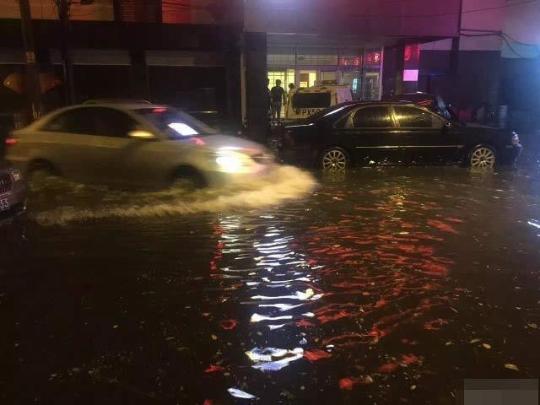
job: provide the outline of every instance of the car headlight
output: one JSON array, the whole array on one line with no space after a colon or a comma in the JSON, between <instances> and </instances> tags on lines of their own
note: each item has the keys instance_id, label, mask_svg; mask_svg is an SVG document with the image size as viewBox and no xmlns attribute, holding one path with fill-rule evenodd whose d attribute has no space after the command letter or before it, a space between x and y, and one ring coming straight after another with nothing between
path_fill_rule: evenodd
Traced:
<instances>
[{"instance_id":1,"label":"car headlight","mask_svg":"<svg viewBox=\"0 0 540 405\"><path fill-rule=\"evenodd\" d=\"M12 177L14 182L18 182L23 180L23 178L22 174L19 170L15 169L10 169L10 173Z\"/></svg>"},{"instance_id":2,"label":"car headlight","mask_svg":"<svg viewBox=\"0 0 540 405\"><path fill-rule=\"evenodd\" d=\"M221 171L229 173L246 173L251 171L252 162L251 158L247 155L233 150L225 149L217 152L217 155L215 160Z\"/></svg>"}]
</instances>

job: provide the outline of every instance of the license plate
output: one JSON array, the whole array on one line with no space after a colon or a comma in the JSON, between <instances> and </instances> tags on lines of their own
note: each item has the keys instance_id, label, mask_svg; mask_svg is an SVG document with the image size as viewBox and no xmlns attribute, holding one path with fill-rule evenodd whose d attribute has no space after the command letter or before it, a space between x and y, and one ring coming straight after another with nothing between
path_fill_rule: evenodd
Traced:
<instances>
[{"instance_id":1,"label":"license plate","mask_svg":"<svg viewBox=\"0 0 540 405\"><path fill-rule=\"evenodd\" d=\"M9 210L9 203L7 199L0 199L0 212L3 211Z\"/></svg>"}]
</instances>

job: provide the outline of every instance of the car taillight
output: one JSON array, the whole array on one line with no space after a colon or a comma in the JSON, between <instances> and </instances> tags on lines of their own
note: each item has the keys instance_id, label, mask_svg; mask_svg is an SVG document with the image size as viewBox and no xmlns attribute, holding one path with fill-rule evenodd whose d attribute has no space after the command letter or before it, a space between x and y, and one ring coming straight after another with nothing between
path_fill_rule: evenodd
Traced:
<instances>
[{"instance_id":1,"label":"car taillight","mask_svg":"<svg viewBox=\"0 0 540 405\"><path fill-rule=\"evenodd\" d=\"M5 145L8 146L12 146L16 144L17 143L17 139L12 137L9 137L5 139Z\"/></svg>"}]
</instances>

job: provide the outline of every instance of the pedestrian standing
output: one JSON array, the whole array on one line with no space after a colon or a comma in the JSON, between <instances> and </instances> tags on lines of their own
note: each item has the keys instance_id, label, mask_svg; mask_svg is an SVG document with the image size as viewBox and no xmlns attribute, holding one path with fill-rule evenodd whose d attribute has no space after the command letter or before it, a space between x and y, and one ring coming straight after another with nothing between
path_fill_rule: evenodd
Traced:
<instances>
[{"instance_id":1,"label":"pedestrian standing","mask_svg":"<svg viewBox=\"0 0 540 405\"><path fill-rule=\"evenodd\" d=\"M281 117L281 109L283 104L286 103L286 94L285 90L281 86L281 80L277 79L275 83L277 84L270 90L271 96L271 100L272 118L279 122Z\"/></svg>"},{"instance_id":2,"label":"pedestrian standing","mask_svg":"<svg viewBox=\"0 0 540 405\"><path fill-rule=\"evenodd\" d=\"M296 88L294 83L290 83L288 86L289 90L288 92L288 96L289 102Z\"/></svg>"}]
</instances>

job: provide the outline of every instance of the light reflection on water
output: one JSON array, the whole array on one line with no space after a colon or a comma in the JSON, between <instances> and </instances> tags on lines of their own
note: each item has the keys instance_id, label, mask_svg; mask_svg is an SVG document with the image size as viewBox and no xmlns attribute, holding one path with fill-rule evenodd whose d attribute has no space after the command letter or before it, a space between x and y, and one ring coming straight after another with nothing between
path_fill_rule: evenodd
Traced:
<instances>
[{"instance_id":1,"label":"light reflection on water","mask_svg":"<svg viewBox=\"0 0 540 405\"><path fill-rule=\"evenodd\" d=\"M244 358L228 365L231 370L235 370L256 389L256 379L264 375L267 381L282 381L278 375L318 375L317 368L332 373L334 388L346 391L355 390L360 386L370 386L372 397L386 398L389 379L399 375L403 384L415 387L438 367L432 351L433 344L451 349L475 340L475 333L456 323L463 308L463 302L470 299L471 291L455 283L454 276L468 260L447 246L462 246L462 239L478 240L476 234L488 235L488 228L479 228L476 218L483 214L482 207L494 200L512 201L515 196L484 192L494 179L470 177L470 184L448 184L436 179L416 188L415 180L405 177L401 183L391 180L386 184L354 185L365 188L328 186L315 194L318 204L309 206L311 223L300 220L297 227L295 217L299 211L254 217L238 216L223 217L219 219L221 254L216 264L217 275L235 271L241 284L229 298L233 300L241 295L239 312L246 313L247 329L239 330L239 339L249 343ZM248 365L262 374L258 377L239 370ZM303 377L293 377L297 384L306 383ZM288 392L291 383L282 383L281 388ZM464 336L455 335L460 329Z\"/></svg>"},{"instance_id":2,"label":"light reflection on water","mask_svg":"<svg viewBox=\"0 0 540 405\"><path fill-rule=\"evenodd\" d=\"M454 260L437 254L437 248L446 237L458 234L456 228L462 221L456 218L440 218L440 208L436 203L414 201L403 189L369 204L364 203L355 204L354 213L342 215L338 223L328 226L309 226L303 234L294 236L287 233L287 225L272 216L260 217L263 221L246 233L249 224L243 224L240 216L222 217L219 222L220 233L218 245L222 246L218 263L213 263L218 275L237 274L235 281L241 281L251 301L242 303L249 312L250 329L258 330L266 328L263 337L247 354L254 368L264 371L278 371L304 356L300 353L315 351L319 353L331 348L335 357L346 353L351 347L375 344L391 335L400 335L403 329L409 330L401 336L405 341L414 341L415 334L438 329L448 323L445 312L437 309L450 306L450 293L443 286ZM260 351L270 353L262 360L249 355ZM317 342L313 341L310 331L317 330ZM275 347L264 346L267 341L277 342ZM239 252L243 260L237 261ZM367 370L376 374L377 369Z\"/></svg>"},{"instance_id":3,"label":"light reflection on water","mask_svg":"<svg viewBox=\"0 0 540 405\"><path fill-rule=\"evenodd\" d=\"M219 227L221 231L218 245L223 247L219 261L228 265L224 266L217 265L217 270L227 274L231 272L242 273L241 279L250 301L241 303L249 312L250 329L260 333L261 339L256 339L256 346L244 352L250 360L253 368L265 372L275 372L283 369L292 363L304 357L304 349L309 343L304 332L300 331L296 324L315 315L308 311L313 304L325 295L319 291L312 267L306 262L304 254L291 249L290 243L295 239L292 235L287 235L284 226L278 223L272 224L275 220L273 216L261 216L260 219L268 221L270 225L257 228L256 232L247 233L240 216L230 216L219 219ZM247 269L242 268L243 261L232 266L240 251L252 253L241 257L252 262ZM265 344L269 341L276 342L277 347L270 347ZM286 333L287 339L281 338Z\"/></svg>"},{"instance_id":4,"label":"light reflection on water","mask_svg":"<svg viewBox=\"0 0 540 405\"><path fill-rule=\"evenodd\" d=\"M166 219L154 218L150 209L141 217L106 215L81 224L78 219L58 228L32 223L30 234L39 231L34 254L39 280L21 283L16 295L25 305L14 306L27 347L36 350L33 361L40 365L43 357L37 348L54 354L68 351L55 340L69 327L80 347L89 347L88 341L105 342L87 355L70 353L67 365L49 367L62 383L73 382L73 367L108 382L119 380L123 387L137 385L161 399L181 398L180 403L202 403L206 399L225 404L232 396L260 398L261 403L404 403L436 403L437 394L447 400L464 377L493 378L538 375L538 355L531 349L538 338L538 264L540 260L537 234L538 182L523 177L470 175L464 171L373 171L327 180L310 197L256 210L251 203L244 208L236 197L235 209L186 214L166 211ZM63 322L65 308L74 308L82 314L79 329ZM37 345L32 336L53 336ZM50 291L55 291L56 307L50 305ZM506 367L505 363L516 365L520 374ZM41 292L41 305L31 305ZM116 236L108 240L102 236L108 232ZM220 200L211 194L209 204Z\"/></svg>"}]
</instances>

